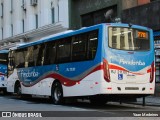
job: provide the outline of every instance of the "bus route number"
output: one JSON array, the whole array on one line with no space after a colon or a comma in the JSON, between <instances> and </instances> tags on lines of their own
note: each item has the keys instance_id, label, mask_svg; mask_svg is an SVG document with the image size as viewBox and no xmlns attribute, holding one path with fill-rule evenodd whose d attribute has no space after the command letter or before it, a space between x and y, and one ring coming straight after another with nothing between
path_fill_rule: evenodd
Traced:
<instances>
[{"instance_id":1,"label":"bus route number","mask_svg":"<svg viewBox=\"0 0 160 120\"><path fill-rule=\"evenodd\" d=\"M140 32L139 30L138 34L138 38L147 38L146 32L141 32L143 31Z\"/></svg>"}]
</instances>

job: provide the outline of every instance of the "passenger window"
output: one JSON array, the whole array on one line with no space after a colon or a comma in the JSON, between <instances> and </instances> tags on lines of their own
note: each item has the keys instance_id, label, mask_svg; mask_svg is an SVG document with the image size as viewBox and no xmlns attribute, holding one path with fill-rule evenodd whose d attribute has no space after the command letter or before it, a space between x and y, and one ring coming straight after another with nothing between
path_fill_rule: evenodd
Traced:
<instances>
[{"instance_id":1,"label":"passenger window","mask_svg":"<svg viewBox=\"0 0 160 120\"><path fill-rule=\"evenodd\" d=\"M58 41L57 50L57 58L56 62L58 63L69 62L71 61L71 38L65 38L62 40Z\"/></svg>"},{"instance_id":2,"label":"passenger window","mask_svg":"<svg viewBox=\"0 0 160 120\"><path fill-rule=\"evenodd\" d=\"M38 49L39 48L37 59L36 62L36 66L38 66L43 65L44 59L44 48L45 48L44 44L40 44L42 45L38 45Z\"/></svg>"},{"instance_id":3,"label":"passenger window","mask_svg":"<svg viewBox=\"0 0 160 120\"><path fill-rule=\"evenodd\" d=\"M15 67L15 59L14 54L15 56L15 51L10 51L8 55L8 61L9 59L8 68L8 75L11 75L12 74Z\"/></svg>"},{"instance_id":4,"label":"passenger window","mask_svg":"<svg viewBox=\"0 0 160 120\"><path fill-rule=\"evenodd\" d=\"M33 52L34 48L33 46L29 47L28 46L27 52L25 58L25 67L29 67L34 66L34 58L33 54L34 56Z\"/></svg>"},{"instance_id":5,"label":"passenger window","mask_svg":"<svg viewBox=\"0 0 160 120\"><path fill-rule=\"evenodd\" d=\"M14 55L16 56L14 56L15 62L15 66L16 68L20 68L24 67L25 63L25 56L24 51L26 50L23 49L21 50L17 50Z\"/></svg>"},{"instance_id":6,"label":"passenger window","mask_svg":"<svg viewBox=\"0 0 160 120\"><path fill-rule=\"evenodd\" d=\"M35 45L37 46L34 46L33 56L34 60L34 66L36 66L38 60L38 56L40 47L40 45Z\"/></svg>"},{"instance_id":7,"label":"passenger window","mask_svg":"<svg viewBox=\"0 0 160 120\"><path fill-rule=\"evenodd\" d=\"M44 65L54 64L55 63L56 53L56 46L55 41L51 41L53 42L47 42L46 44L46 48L44 49L46 49L44 57Z\"/></svg>"},{"instance_id":8,"label":"passenger window","mask_svg":"<svg viewBox=\"0 0 160 120\"><path fill-rule=\"evenodd\" d=\"M94 32L90 32L88 37L89 41L89 49L88 53L89 51L88 58L90 60L94 59L94 58L96 54L98 41L98 32L96 31L92 31Z\"/></svg>"},{"instance_id":9,"label":"passenger window","mask_svg":"<svg viewBox=\"0 0 160 120\"><path fill-rule=\"evenodd\" d=\"M73 42L72 47L72 61L82 61L86 60L87 48L87 36L84 34L80 35L79 35L72 37Z\"/></svg>"}]
</instances>

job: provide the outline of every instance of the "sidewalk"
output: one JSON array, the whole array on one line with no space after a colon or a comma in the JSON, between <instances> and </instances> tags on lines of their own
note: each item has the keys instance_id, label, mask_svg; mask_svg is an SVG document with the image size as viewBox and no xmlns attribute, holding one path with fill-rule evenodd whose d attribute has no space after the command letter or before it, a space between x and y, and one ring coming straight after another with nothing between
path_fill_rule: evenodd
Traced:
<instances>
[{"instance_id":1,"label":"sidewalk","mask_svg":"<svg viewBox=\"0 0 160 120\"><path fill-rule=\"evenodd\" d=\"M149 96L145 97L145 104L146 106L149 105L160 107L160 97L152 96ZM136 103L139 104L143 104L143 98L138 98Z\"/></svg>"}]
</instances>

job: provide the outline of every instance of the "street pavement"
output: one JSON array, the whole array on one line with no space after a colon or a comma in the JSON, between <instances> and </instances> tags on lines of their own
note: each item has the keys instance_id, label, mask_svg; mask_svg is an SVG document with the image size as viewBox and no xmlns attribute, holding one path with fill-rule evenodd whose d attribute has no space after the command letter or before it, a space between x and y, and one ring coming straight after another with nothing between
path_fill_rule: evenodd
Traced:
<instances>
[{"instance_id":1,"label":"street pavement","mask_svg":"<svg viewBox=\"0 0 160 120\"><path fill-rule=\"evenodd\" d=\"M17 96L2 96L4 95L0 96L0 107L1 111L23 111L21 112L30 111L48 111L49 113L53 112L57 112L62 115L62 113L66 112L79 111L85 112L88 114L92 111L93 115L87 115L90 116L95 116L93 117L78 117L79 113L78 113L77 117L72 113L74 117L51 117L53 118L46 117L42 118L38 118L38 120L46 120L53 119L58 120L56 119L63 120L107 120L105 119L110 120L136 120L151 120L149 119L159 120L159 116L157 117L121 117L122 116L126 116L126 114L132 114L135 112L141 113L143 112L148 113L156 111L159 113L160 109L160 97L151 96L147 96L145 100L146 100L146 106L141 106L143 99L141 98L137 99L137 102L126 104L124 103L120 104L117 102L110 102L104 106L93 106L85 102L81 102L73 104L61 105L56 105L52 104L49 100L45 99L19 99L15 97ZM103 115L107 117L98 117L98 115L102 115L100 114L105 114ZM10 120L19 120L19 118L13 118ZM36 120L36 118L31 118L28 120ZM25 120L28 118L23 118L23 120ZM108 116L112 116L113 117L108 117ZM1 117L0 120L2 119L3 120ZM116 117L117 116L118 116L120 117Z\"/></svg>"},{"instance_id":2,"label":"street pavement","mask_svg":"<svg viewBox=\"0 0 160 120\"><path fill-rule=\"evenodd\" d=\"M157 107L155 106L160 107L160 97L154 96L148 96L146 97L145 98L145 105L148 106L152 106L150 105ZM135 104L143 104L143 98L138 98L136 103L135 101Z\"/></svg>"}]
</instances>

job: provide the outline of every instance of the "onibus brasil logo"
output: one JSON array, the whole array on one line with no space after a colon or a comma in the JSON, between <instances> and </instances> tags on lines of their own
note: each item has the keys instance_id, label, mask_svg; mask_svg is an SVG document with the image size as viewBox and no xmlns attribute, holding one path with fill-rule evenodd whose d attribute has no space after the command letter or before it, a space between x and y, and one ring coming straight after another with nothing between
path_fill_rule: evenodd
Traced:
<instances>
[{"instance_id":1,"label":"onibus brasil logo","mask_svg":"<svg viewBox=\"0 0 160 120\"><path fill-rule=\"evenodd\" d=\"M11 117L21 117L19 118L28 117L42 117L42 114L39 112L2 112L2 117L10 118Z\"/></svg>"}]
</instances>

